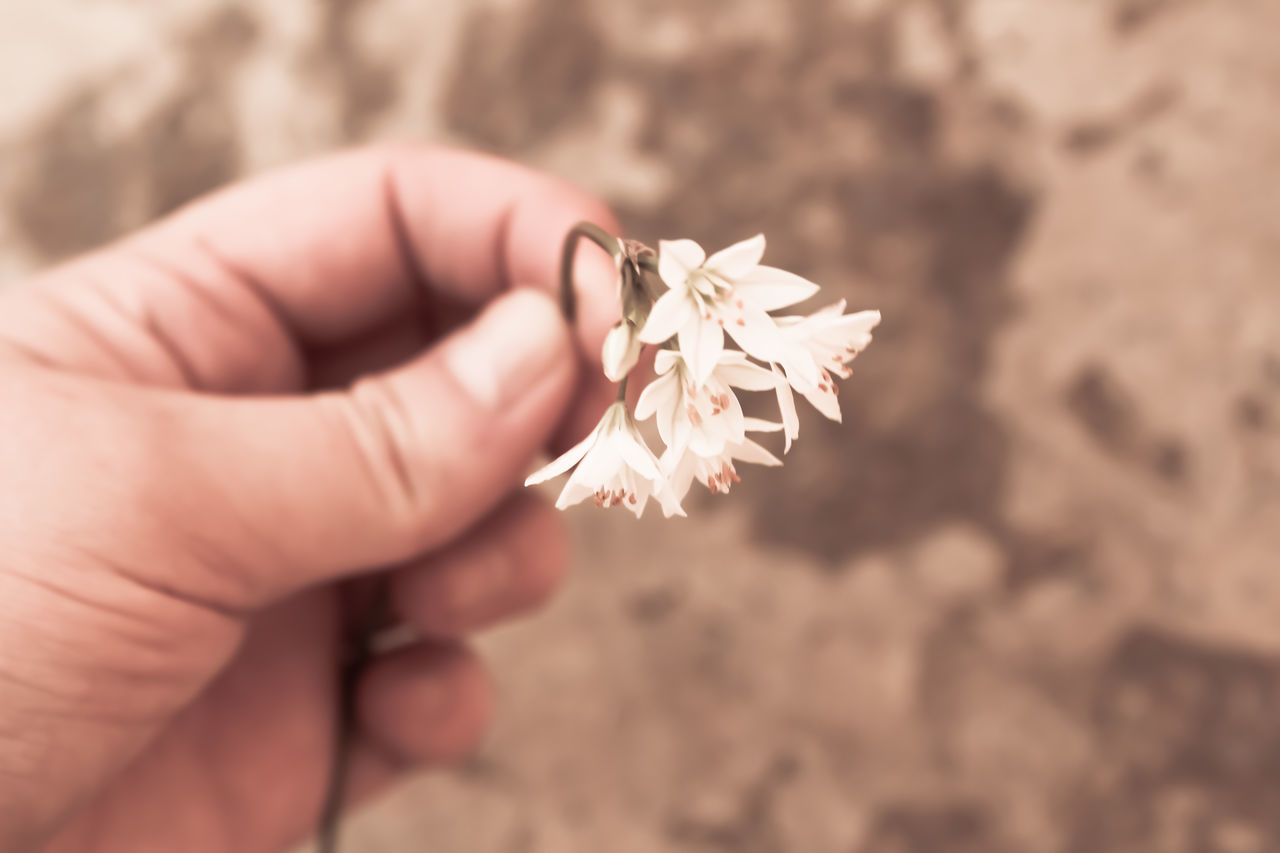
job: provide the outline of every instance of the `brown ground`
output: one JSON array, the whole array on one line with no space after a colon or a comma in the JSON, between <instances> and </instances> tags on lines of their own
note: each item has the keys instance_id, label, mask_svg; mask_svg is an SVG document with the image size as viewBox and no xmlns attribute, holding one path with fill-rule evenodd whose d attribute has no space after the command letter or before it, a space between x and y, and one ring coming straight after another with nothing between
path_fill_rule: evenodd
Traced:
<instances>
[{"instance_id":1,"label":"brown ground","mask_svg":"<svg viewBox=\"0 0 1280 853\"><path fill-rule=\"evenodd\" d=\"M494 853L721 851L824 853L1260 853L1280 849L1280 104L1280 3L1272 0L385 0L306 2L11 0L0 4L0 267L6 278L104 240L233 177L354 140L414 135L486 148L550 169L610 197L637 239L690 235L713 247L765 230L772 260L887 318L845 389L846 424L836 427L808 412L801 441L782 470L754 471L731 498L697 502L690 523L573 512L581 567L567 594L547 616L489 639L505 705L485 753L459 773L416 780L374 808L352 829L353 850Z\"/></svg>"}]
</instances>

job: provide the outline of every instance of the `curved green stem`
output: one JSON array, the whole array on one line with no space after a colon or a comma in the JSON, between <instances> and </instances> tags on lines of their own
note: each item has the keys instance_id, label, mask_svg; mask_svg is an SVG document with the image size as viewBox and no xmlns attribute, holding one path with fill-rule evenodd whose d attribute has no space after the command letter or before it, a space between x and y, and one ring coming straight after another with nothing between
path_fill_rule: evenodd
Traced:
<instances>
[{"instance_id":1,"label":"curved green stem","mask_svg":"<svg viewBox=\"0 0 1280 853\"><path fill-rule=\"evenodd\" d=\"M573 323L576 318L577 299L573 278L573 269L578 240L582 238L588 239L616 258L622 253L618 240L606 231L593 223L583 221L575 225L568 233L563 244L560 269L560 306L563 315L568 322Z\"/></svg>"}]
</instances>

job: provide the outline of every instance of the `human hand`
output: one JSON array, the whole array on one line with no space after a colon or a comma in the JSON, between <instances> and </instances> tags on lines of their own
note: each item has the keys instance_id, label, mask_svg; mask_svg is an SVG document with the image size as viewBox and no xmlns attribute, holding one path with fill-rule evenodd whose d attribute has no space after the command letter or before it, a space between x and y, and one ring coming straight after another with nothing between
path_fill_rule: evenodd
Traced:
<instances>
[{"instance_id":1,"label":"human hand","mask_svg":"<svg viewBox=\"0 0 1280 853\"><path fill-rule=\"evenodd\" d=\"M358 151L297 167L219 193L126 240L0 294L0 847L6 851L270 851L304 838L315 822L331 763L337 673L354 580L386 567L393 615L427 638L374 659L358 685L358 734L351 755L352 795L368 794L408 764L455 759L476 744L489 712L490 694L482 669L458 638L539 604L563 571L566 549L555 513L514 487L560 424L569 438L590 428L613 394L597 368L578 377L577 350L597 356L613 315L613 262L597 250L582 248L578 347L546 295L557 281L561 238L578 219L613 225L607 210L582 194L510 164L458 152L396 148Z\"/></svg>"}]
</instances>

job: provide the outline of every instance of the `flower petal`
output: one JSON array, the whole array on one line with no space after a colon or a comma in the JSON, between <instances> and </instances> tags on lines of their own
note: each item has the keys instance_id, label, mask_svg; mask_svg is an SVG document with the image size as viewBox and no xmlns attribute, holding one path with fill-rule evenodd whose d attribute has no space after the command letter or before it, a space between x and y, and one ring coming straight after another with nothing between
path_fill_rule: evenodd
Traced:
<instances>
[{"instance_id":1,"label":"flower petal","mask_svg":"<svg viewBox=\"0 0 1280 853\"><path fill-rule=\"evenodd\" d=\"M646 480L641 480L631 492L635 499L635 503L631 503L630 498L626 499L622 505L633 513L638 518L642 517L643 512L652 491L652 484Z\"/></svg>"},{"instance_id":2,"label":"flower petal","mask_svg":"<svg viewBox=\"0 0 1280 853\"><path fill-rule=\"evenodd\" d=\"M776 380L774 375L768 370L745 360L726 362L723 358L716 368L715 374L728 385L746 390L755 391L773 390Z\"/></svg>"},{"instance_id":3,"label":"flower petal","mask_svg":"<svg viewBox=\"0 0 1280 853\"><path fill-rule=\"evenodd\" d=\"M681 500L670 487L656 490L655 496L659 502L665 518L669 518L673 516L686 517L686 513L681 506Z\"/></svg>"},{"instance_id":4,"label":"flower petal","mask_svg":"<svg viewBox=\"0 0 1280 853\"><path fill-rule=\"evenodd\" d=\"M782 423L784 428L785 441L784 454L789 452L793 440L798 438L799 421L793 394L790 384L775 364L773 369L778 380L776 390Z\"/></svg>"},{"instance_id":5,"label":"flower petal","mask_svg":"<svg viewBox=\"0 0 1280 853\"><path fill-rule=\"evenodd\" d=\"M782 465L781 461L762 446L750 439L746 439L740 444L733 447L731 453L734 459L750 463L774 467Z\"/></svg>"},{"instance_id":6,"label":"flower petal","mask_svg":"<svg viewBox=\"0 0 1280 853\"><path fill-rule=\"evenodd\" d=\"M730 282L735 281L758 265L764 253L766 241L762 233L751 238L732 245L713 254L702 263L703 269L720 276Z\"/></svg>"},{"instance_id":7,"label":"flower petal","mask_svg":"<svg viewBox=\"0 0 1280 853\"><path fill-rule=\"evenodd\" d=\"M656 301L639 336L640 341L651 344L658 344L669 340L696 313L696 306L684 288L669 290Z\"/></svg>"},{"instance_id":8,"label":"flower petal","mask_svg":"<svg viewBox=\"0 0 1280 853\"><path fill-rule=\"evenodd\" d=\"M653 481L661 479L661 473L658 467L656 459L642 441L638 433L629 428L618 432L613 435L611 441L614 450L625 463L640 476L648 480Z\"/></svg>"},{"instance_id":9,"label":"flower petal","mask_svg":"<svg viewBox=\"0 0 1280 853\"><path fill-rule=\"evenodd\" d=\"M729 405L724 411L722 416L725 421L727 441L731 443L737 443L743 441L745 437L745 416L737 396L728 391Z\"/></svg>"},{"instance_id":10,"label":"flower petal","mask_svg":"<svg viewBox=\"0 0 1280 853\"><path fill-rule=\"evenodd\" d=\"M838 401L838 397L830 384L824 392L819 386L812 389L801 391L802 395L821 413L830 420L838 423L842 421L842 417Z\"/></svg>"},{"instance_id":11,"label":"flower petal","mask_svg":"<svg viewBox=\"0 0 1280 853\"><path fill-rule=\"evenodd\" d=\"M594 494L594 489L587 485L570 479L566 484L557 499L555 506L560 511L579 503L586 498Z\"/></svg>"},{"instance_id":12,"label":"flower petal","mask_svg":"<svg viewBox=\"0 0 1280 853\"><path fill-rule=\"evenodd\" d=\"M727 431L720 429L708 429L709 424L705 423L702 428L693 430L689 434L687 444L687 452L703 458L711 458L721 455L728 443Z\"/></svg>"},{"instance_id":13,"label":"flower petal","mask_svg":"<svg viewBox=\"0 0 1280 853\"><path fill-rule=\"evenodd\" d=\"M678 340L681 353L696 383L700 385L706 381L714 369L724 346L724 336L722 327L713 319L696 316L679 328Z\"/></svg>"},{"instance_id":14,"label":"flower petal","mask_svg":"<svg viewBox=\"0 0 1280 853\"><path fill-rule=\"evenodd\" d=\"M747 432L775 432L783 429L783 424L752 417L746 417L744 420L744 430Z\"/></svg>"},{"instance_id":15,"label":"flower petal","mask_svg":"<svg viewBox=\"0 0 1280 853\"><path fill-rule=\"evenodd\" d=\"M654 370L656 374L667 374L680 360L679 351L667 349L660 349L655 353Z\"/></svg>"},{"instance_id":16,"label":"flower petal","mask_svg":"<svg viewBox=\"0 0 1280 853\"><path fill-rule=\"evenodd\" d=\"M788 381L799 391L804 392L817 386L821 379L821 371L814 359L813 354L803 345L788 341L784 344L782 357L778 359L785 371Z\"/></svg>"},{"instance_id":17,"label":"flower petal","mask_svg":"<svg viewBox=\"0 0 1280 853\"><path fill-rule=\"evenodd\" d=\"M634 416L639 421L646 420L656 413L665 412L678 405L681 392L678 374L672 370L661 375L644 388L635 405Z\"/></svg>"},{"instance_id":18,"label":"flower petal","mask_svg":"<svg viewBox=\"0 0 1280 853\"><path fill-rule=\"evenodd\" d=\"M867 347L871 341L872 330L880 323L881 317L880 312L876 310L864 310L852 314L841 316L831 324L832 328L837 334L836 341L844 348L853 348L856 353Z\"/></svg>"},{"instance_id":19,"label":"flower petal","mask_svg":"<svg viewBox=\"0 0 1280 853\"><path fill-rule=\"evenodd\" d=\"M588 436L547 465L530 475L525 481L525 486L535 485L561 475L580 462L596 440L601 428L599 423Z\"/></svg>"},{"instance_id":20,"label":"flower petal","mask_svg":"<svg viewBox=\"0 0 1280 853\"><path fill-rule=\"evenodd\" d=\"M737 296L754 305L762 311L771 311L790 306L810 298L820 290L818 285L790 272L767 266L758 266L735 279L734 292Z\"/></svg>"},{"instance_id":21,"label":"flower petal","mask_svg":"<svg viewBox=\"0 0 1280 853\"><path fill-rule=\"evenodd\" d=\"M687 280L690 272L700 266L706 258L705 252L695 241L685 239L670 241L659 241L659 274L662 279L671 289L683 291L687 289Z\"/></svg>"},{"instance_id":22,"label":"flower petal","mask_svg":"<svg viewBox=\"0 0 1280 853\"><path fill-rule=\"evenodd\" d=\"M767 362L780 361L787 348L786 344L772 318L764 312L747 304L738 314L738 318L726 324L724 328L738 345L749 355Z\"/></svg>"},{"instance_id":23,"label":"flower petal","mask_svg":"<svg viewBox=\"0 0 1280 853\"><path fill-rule=\"evenodd\" d=\"M606 431L580 462L571 476L571 481L590 487L593 492L606 484L615 477L623 462L616 451L611 446L616 432Z\"/></svg>"}]
</instances>

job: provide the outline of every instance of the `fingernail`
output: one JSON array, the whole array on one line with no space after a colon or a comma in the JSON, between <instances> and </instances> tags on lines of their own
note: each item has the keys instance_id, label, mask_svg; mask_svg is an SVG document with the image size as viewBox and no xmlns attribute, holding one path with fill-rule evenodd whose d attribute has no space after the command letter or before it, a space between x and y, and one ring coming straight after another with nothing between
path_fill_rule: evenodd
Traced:
<instances>
[{"instance_id":1,"label":"fingernail","mask_svg":"<svg viewBox=\"0 0 1280 853\"><path fill-rule=\"evenodd\" d=\"M496 410L517 399L562 362L570 362L573 356L568 330L556 306L549 297L530 289L519 289L495 300L465 331L452 341L446 354L446 361L462 387L483 407Z\"/></svg>"}]
</instances>

